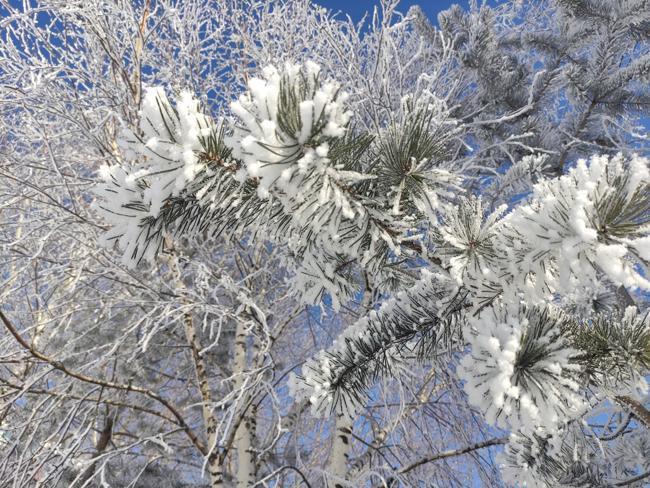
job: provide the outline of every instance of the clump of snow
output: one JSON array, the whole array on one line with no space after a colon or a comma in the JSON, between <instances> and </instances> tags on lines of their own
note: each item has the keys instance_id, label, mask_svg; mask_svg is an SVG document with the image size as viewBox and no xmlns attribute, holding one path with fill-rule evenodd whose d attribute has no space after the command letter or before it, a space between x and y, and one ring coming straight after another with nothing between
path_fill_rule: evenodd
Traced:
<instances>
[{"instance_id":1,"label":"clump of snow","mask_svg":"<svg viewBox=\"0 0 650 488\"><path fill-rule=\"evenodd\" d=\"M576 353L563 336L560 323L563 319L559 312L551 309L532 308L526 309L498 303L468 321L466 335L471 350L461 361L458 371L471 404L483 412L488 423L503 428L542 428L546 431L551 431L582 412L584 405L578 391L579 384L574 379L581 368L572 360Z\"/></svg>"},{"instance_id":2,"label":"clump of snow","mask_svg":"<svg viewBox=\"0 0 650 488\"><path fill-rule=\"evenodd\" d=\"M209 133L213 124L209 117L201 113L199 102L187 91L180 92L173 106L161 86L145 88L140 115L140 123L137 131L125 129L117 143L126 159L122 165L102 166L99 174L103 181L98 190L102 198L98 206L105 219L113 226L103 239L106 244L116 241L123 252L123 263L133 267L140 258L152 259L160 244L143 230L143 224L146 219L158 217L162 208L170 197L179 195L203 168L198 156L201 147L201 139Z\"/></svg>"},{"instance_id":3,"label":"clump of snow","mask_svg":"<svg viewBox=\"0 0 650 488\"><path fill-rule=\"evenodd\" d=\"M507 250L509 272L515 277L526 278L535 275L535 294L545 296L550 291L560 295L568 293L581 283L597 282L601 271L614 285L623 285L632 289L650 290L650 282L635 265L639 258L650 253L647 228L635 229L627 236L608 228L611 212L621 214L629 211L632 200L647 191L650 180L647 159L635 156L627 162L621 154L615 157L594 155L589 161L581 160L565 176L536 183L530 202L515 209L506 219L505 223L510 230L501 247ZM613 204L620 205L623 210L612 211Z\"/></svg>"},{"instance_id":4,"label":"clump of snow","mask_svg":"<svg viewBox=\"0 0 650 488\"><path fill-rule=\"evenodd\" d=\"M321 82L320 66L308 61L304 66L287 63L281 72L269 65L262 72L262 78L252 78L248 83L248 90L230 105L238 120L229 143L233 148L233 155L245 162L245 176L258 179L258 195L265 199L274 188L295 197L301 191L300 184L304 180L296 175L305 176L311 169L316 169L331 177L336 175L328 173L329 151L328 138L338 138L343 136L351 113L344 108L347 96L335 82ZM342 196L334 191L329 185L322 192L321 201L333 197L342 201Z\"/></svg>"}]
</instances>

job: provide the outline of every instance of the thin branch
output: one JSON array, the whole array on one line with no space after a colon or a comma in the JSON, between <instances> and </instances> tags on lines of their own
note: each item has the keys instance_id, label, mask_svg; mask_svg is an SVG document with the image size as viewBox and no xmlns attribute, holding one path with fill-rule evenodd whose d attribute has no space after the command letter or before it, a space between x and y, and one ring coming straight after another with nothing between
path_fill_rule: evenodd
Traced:
<instances>
[{"instance_id":1,"label":"thin branch","mask_svg":"<svg viewBox=\"0 0 650 488\"><path fill-rule=\"evenodd\" d=\"M27 350L35 357L46 362L56 369L68 376L86 383L98 385L103 387L138 393L148 397L163 405L177 419L180 426L195 447L205 456L207 452L207 448L203 443L194 433L183 417L173 405L156 393L141 387L128 384L122 384L90 377L74 371L70 370L59 361L53 359L38 351L21 336L17 330L2 311L0 309L0 318L7 329L21 346Z\"/></svg>"},{"instance_id":2,"label":"thin branch","mask_svg":"<svg viewBox=\"0 0 650 488\"><path fill-rule=\"evenodd\" d=\"M646 478L650 477L650 471L649 471L639 475L620 482L614 483L613 482L613 486L626 486Z\"/></svg>"},{"instance_id":3,"label":"thin branch","mask_svg":"<svg viewBox=\"0 0 650 488\"><path fill-rule=\"evenodd\" d=\"M296 472L302 479L307 488L311 488L311 486L304 474L298 468L294 466L286 465L279 468L264 478L256 482L252 487L258 486L262 484L266 481L271 479L279 475L282 471L287 470L292 470Z\"/></svg>"},{"instance_id":4,"label":"thin branch","mask_svg":"<svg viewBox=\"0 0 650 488\"><path fill-rule=\"evenodd\" d=\"M496 445L504 445L508 440L507 436L500 438L496 438L474 444L466 447L453 450L444 451L435 455L423 458L403 468L398 471L399 474L404 474L422 465L442 459L461 455L480 449Z\"/></svg>"},{"instance_id":5,"label":"thin branch","mask_svg":"<svg viewBox=\"0 0 650 488\"><path fill-rule=\"evenodd\" d=\"M621 404L628 408L631 413L636 417L648 428L650 428L650 411L645 408L643 404L629 396L616 396L615 399Z\"/></svg>"}]
</instances>

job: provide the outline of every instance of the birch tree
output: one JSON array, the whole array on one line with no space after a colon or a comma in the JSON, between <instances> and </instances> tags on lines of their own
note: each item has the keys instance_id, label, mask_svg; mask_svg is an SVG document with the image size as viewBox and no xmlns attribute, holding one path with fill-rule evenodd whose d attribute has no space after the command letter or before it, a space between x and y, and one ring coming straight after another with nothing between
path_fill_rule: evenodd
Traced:
<instances>
[{"instance_id":1,"label":"birch tree","mask_svg":"<svg viewBox=\"0 0 650 488\"><path fill-rule=\"evenodd\" d=\"M385 1L359 25L308 1L279 2L122 2L80 5L54 1L20 6L3 2L1 73L3 138L1 144L2 367L0 375L0 480L9 486L410 486L417 485L642 486L649 472L647 391L650 335L647 314L648 217L647 102L649 9L646 1L548 0L452 8L440 14L435 28L417 7L400 14L397 1Z\"/></svg>"}]
</instances>

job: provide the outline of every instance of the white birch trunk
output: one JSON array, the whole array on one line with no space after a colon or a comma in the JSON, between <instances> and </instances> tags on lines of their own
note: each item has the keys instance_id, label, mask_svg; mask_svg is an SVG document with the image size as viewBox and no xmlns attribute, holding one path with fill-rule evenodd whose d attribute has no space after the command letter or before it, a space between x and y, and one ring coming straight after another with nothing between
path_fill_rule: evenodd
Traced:
<instances>
[{"instance_id":1,"label":"white birch trunk","mask_svg":"<svg viewBox=\"0 0 650 488\"><path fill-rule=\"evenodd\" d=\"M246 412L238 427L234 441L234 446L237 453L236 488L243 488L254 485L255 480L255 463L253 457L253 442L255 426L255 412ZM236 329L234 359L235 388L238 389L244 386L245 373L247 369L247 344L246 323L243 321L238 321ZM245 394L242 398L246 398Z\"/></svg>"},{"instance_id":2,"label":"white birch trunk","mask_svg":"<svg viewBox=\"0 0 650 488\"><path fill-rule=\"evenodd\" d=\"M219 487L223 486L223 476L221 456L218 456L216 432L217 428L216 424L216 420L210 408L212 401L211 392L204 360L200 353L202 348L198 338L195 324L190 312L185 312L183 319L185 332L187 340L191 347L195 371L202 399L202 411L204 427L206 433L208 452L208 471L210 475L211 483L212 487Z\"/></svg>"},{"instance_id":3,"label":"white birch trunk","mask_svg":"<svg viewBox=\"0 0 650 488\"><path fill-rule=\"evenodd\" d=\"M332 445L332 449L328 463L327 470L328 475L332 477L330 486L337 488L343 488L345 485L340 480L345 480L347 473L347 464L350 446L350 437L353 421L341 414L337 414L335 424L335 435Z\"/></svg>"},{"instance_id":4,"label":"white birch trunk","mask_svg":"<svg viewBox=\"0 0 650 488\"><path fill-rule=\"evenodd\" d=\"M205 362L201 354L202 347L198 336L198 332L190 309L183 312L183 326L187 341L191 349L194 367L202 402L202 417L207 440L208 458L207 466L213 488L223 486L223 460L218 451L216 434L217 428L216 420L211 410L212 396ZM178 260L177 256L172 256L168 261L174 276L174 285L177 290L186 290L178 265Z\"/></svg>"},{"instance_id":5,"label":"white birch trunk","mask_svg":"<svg viewBox=\"0 0 650 488\"><path fill-rule=\"evenodd\" d=\"M208 471L210 476L211 486L213 488L219 488L224 486L223 473L223 463L220 456L215 455L209 457L208 466Z\"/></svg>"}]
</instances>

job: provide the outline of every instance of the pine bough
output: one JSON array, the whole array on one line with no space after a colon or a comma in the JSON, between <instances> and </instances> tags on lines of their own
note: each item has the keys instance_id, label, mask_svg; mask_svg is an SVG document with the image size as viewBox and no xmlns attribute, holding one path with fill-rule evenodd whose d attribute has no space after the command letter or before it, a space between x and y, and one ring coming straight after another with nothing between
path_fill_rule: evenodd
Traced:
<instances>
[{"instance_id":1,"label":"pine bough","mask_svg":"<svg viewBox=\"0 0 650 488\"><path fill-rule=\"evenodd\" d=\"M99 207L111 227L104 240L118 244L128 265L153 259L169 236L201 232L260 239L286 248L295 291L309 304L329 300L335 308L358 295L364 273L374 276L387 300L347 330L327 349L309 361L292 381L294 395L308 398L316 412L353 414L365 404L367 391L379 376L393 373L405 360L454 361L471 404L484 414L486 422L513 433L501 460L506 479L536 487L578 479L599 483L598 470L574 453L590 441L579 428L581 420L596 404L625 398L641 405L649 390L644 379L650 365L650 320L638 308L595 307L600 295L617 288L625 293L650 290L648 277L650 213L648 160L637 156L596 156L581 161L559 178L544 179L540 171L544 159L532 154L520 167L535 168L538 180L528 198L488 212L483 199L463 192L464 174L453 169L451 149L461 144L461 126L442 101L429 94L404 100L404 119L372 134L356 132L345 92L312 63L265 68L231 107L230 116L216 121L201 113L199 103L189 93L181 93L172 104L161 87L146 90L139 128L125 128L122 140L123 165L103 168ZM515 165L511 177L515 188L519 167Z\"/></svg>"}]
</instances>

